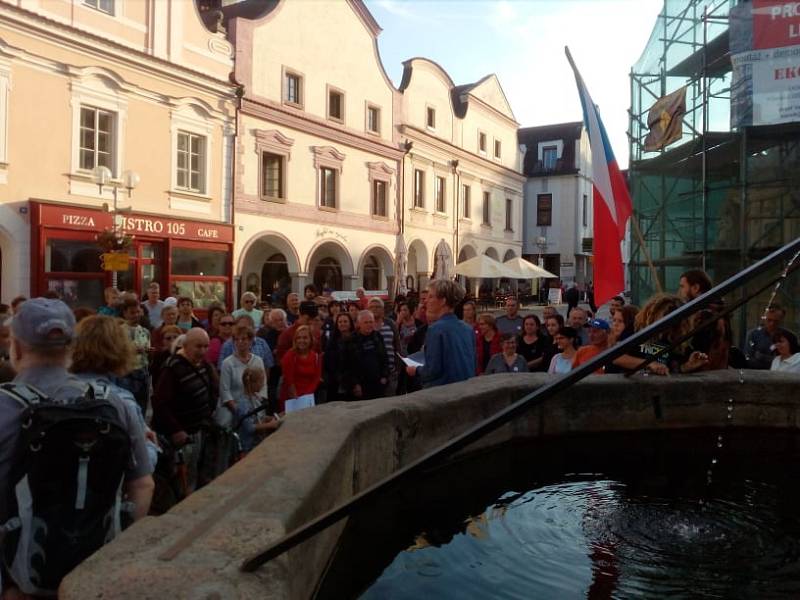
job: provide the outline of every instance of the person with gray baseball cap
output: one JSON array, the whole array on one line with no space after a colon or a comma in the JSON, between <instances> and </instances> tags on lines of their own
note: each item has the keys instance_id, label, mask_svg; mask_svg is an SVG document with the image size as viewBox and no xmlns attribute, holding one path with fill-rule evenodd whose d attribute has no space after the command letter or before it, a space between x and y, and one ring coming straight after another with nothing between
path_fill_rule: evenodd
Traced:
<instances>
[{"instance_id":1,"label":"person with gray baseball cap","mask_svg":"<svg viewBox=\"0 0 800 600\"><path fill-rule=\"evenodd\" d=\"M89 385L67 371L72 343L74 338L76 322L73 313L65 303L57 299L34 298L22 303L10 322L10 357L17 374L12 383L35 387L43 395L56 401L69 401L84 397ZM144 431L134 410L113 395L107 399L117 409L122 423L131 438L132 455L128 469L125 474L125 491L128 500L135 504L135 519L147 515L154 486L145 441ZM14 464L15 450L20 433L22 408L8 394L0 393L0 523L7 516L10 479L9 475Z\"/></svg>"}]
</instances>

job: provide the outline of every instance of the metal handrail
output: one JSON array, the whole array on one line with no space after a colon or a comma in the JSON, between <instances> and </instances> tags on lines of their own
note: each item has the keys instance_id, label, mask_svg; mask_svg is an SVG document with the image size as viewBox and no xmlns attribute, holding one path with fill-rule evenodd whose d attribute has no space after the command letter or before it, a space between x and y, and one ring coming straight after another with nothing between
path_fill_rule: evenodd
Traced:
<instances>
[{"instance_id":1,"label":"metal handrail","mask_svg":"<svg viewBox=\"0 0 800 600\"><path fill-rule=\"evenodd\" d=\"M748 282L778 261L800 252L800 237L723 282L706 293L687 303L655 323L636 333L620 344L606 350L575 369L557 378L551 383L536 390L404 467L355 495L348 500L285 535L254 556L244 561L240 568L245 572L253 572L265 563L306 540L340 520L386 491L397 486L458 451L466 447L532 408L586 377L624 353L627 347L645 342L729 292Z\"/></svg>"}]
</instances>

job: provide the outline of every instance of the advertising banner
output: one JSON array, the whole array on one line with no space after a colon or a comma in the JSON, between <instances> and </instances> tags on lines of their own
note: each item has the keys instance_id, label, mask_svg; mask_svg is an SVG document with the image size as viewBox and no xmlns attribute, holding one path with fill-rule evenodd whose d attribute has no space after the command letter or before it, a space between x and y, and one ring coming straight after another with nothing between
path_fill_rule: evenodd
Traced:
<instances>
[{"instance_id":1,"label":"advertising banner","mask_svg":"<svg viewBox=\"0 0 800 600\"><path fill-rule=\"evenodd\" d=\"M733 70L731 93L731 127L736 128L752 125L768 125L800 121L800 2L790 2L775 0L753 0L753 3L742 3L732 8L730 14L730 47Z\"/></svg>"}]
</instances>

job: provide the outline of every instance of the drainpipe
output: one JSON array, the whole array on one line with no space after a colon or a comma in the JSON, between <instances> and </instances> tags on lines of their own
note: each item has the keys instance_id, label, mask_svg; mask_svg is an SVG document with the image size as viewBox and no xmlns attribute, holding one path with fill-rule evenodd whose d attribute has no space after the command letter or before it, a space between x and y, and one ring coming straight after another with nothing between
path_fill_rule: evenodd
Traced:
<instances>
[{"instance_id":1,"label":"drainpipe","mask_svg":"<svg viewBox=\"0 0 800 600\"><path fill-rule=\"evenodd\" d=\"M455 159L450 162L454 178L454 189L453 193L454 201L454 245L454 265L458 263L459 249L459 204L458 200L459 196L460 180L460 175L457 169L458 169L459 161Z\"/></svg>"},{"instance_id":2,"label":"drainpipe","mask_svg":"<svg viewBox=\"0 0 800 600\"><path fill-rule=\"evenodd\" d=\"M407 139L403 145L403 155L401 159L400 188L400 218L399 223L400 235L404 235L405 209L405 195L404 191L405 187L405 163L407 155L409 154L413 147L413 142Z\"/></svg>"}]
</instances>

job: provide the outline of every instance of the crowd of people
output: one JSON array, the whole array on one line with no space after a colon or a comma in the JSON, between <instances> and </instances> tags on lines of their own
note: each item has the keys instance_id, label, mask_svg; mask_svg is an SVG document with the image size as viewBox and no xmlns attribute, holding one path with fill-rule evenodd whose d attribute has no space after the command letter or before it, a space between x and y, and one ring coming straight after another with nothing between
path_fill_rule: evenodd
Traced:
<instances>
[{"instance_id":1,"label":"crowd of people","mask_svg":"<svg viewBox=\"0 0 800 600\"><path fill-rule=\"evenodd\" d=\"M390 308L380 296L368 296L359 288L355 302L341 302L322 295L310 284L301 296L290 292L283 307L260 305L255 293L245 292L236 311L218 304L197 315L191 297L161 298L158 283L150 284L144 299L112 287L105 290L103 307L70 309L56 297L17 299L0 307L0 383L14 381L7 394L0 393L0 520L13 515L10 484L23 411L14 395L26 389L61 400L90 394L112 404L130 441L121 491L133 506L131 519L164 509L214 478L280 426L283 413L326 402L372 400L495 373L567 373L712 288L712 283L702 270L684 272L677 294L656 294L640 308L627 304L621 295L611 300L608 321L571 299L565 316L554 306L545 306L541 316L521 313L517 298L508 298L503 315L480 311L458 283L436 279L418 295L397 296ZM774 303L766 309L763 324L749 332L744 349L734 347L729 318L721 314L710 328L694 332L696 324L720 312L725 302L721 300L617 358L596 373L620 373L641 369L659 375L732 367L800 372L800 352L796 335L782 326L786 311Z\"/></svg>"}]
</instances>

